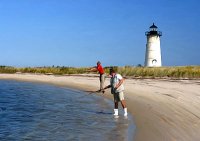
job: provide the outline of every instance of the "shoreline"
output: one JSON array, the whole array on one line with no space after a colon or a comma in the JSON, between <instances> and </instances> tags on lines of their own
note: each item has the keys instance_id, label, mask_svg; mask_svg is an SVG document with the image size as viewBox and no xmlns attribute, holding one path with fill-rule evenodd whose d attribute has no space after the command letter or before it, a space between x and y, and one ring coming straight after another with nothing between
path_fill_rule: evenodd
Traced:
<instances>
[{"instance_id":1,"label":"shoreline","mask_svg":"<svg viewBox=\"0 0 200 141\"><path fill-rule=\"evenodd\" d=\"M134 141L160 141L164 140L169 141L198 141L199 137L200 129L200 110L199 106L200 102L200 80L170 80L148 79L125 79L125 98L127 102L128 112L133 116L136 127ZM89 76L62 76L30 74L0 74L0 80L5 79L22 81L35 82L46 83L61 86L77 89L84 91L94 91L99 89L99 79L95 75ZM110 94L110 90L106 90L106 92L103 96L109 99L112 99L112 95ZM106 78L105 86L109 84L109 80L110 79ZM121 108L121 105L118 107Z\"/></svg>"}]
</instances>

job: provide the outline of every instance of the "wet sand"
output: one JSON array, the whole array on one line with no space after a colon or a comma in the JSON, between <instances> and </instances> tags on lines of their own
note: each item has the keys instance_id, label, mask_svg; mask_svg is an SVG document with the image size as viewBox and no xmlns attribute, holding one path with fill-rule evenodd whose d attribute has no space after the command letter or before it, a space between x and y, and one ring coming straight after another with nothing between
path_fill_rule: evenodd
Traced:
<instances>
[{"instance_id":1,"label":"wet sand","mask_svg":"<svg viewBox=\"0 0 200 141\"><path fill-rule=\"evenodd\" d=\"M133 115L136 128L135 141L198 141L200 138L200 80L173 80L167 79L163 80L153 79L125 79L125 96L127 101L128 111L130 113ZM98 77L92 76L93 77L85 76L61 76L45 75L23 74L0 74L0 79L10 79L22 81L26 81L47 83L79 89L85 91L96 91L99 87L99 82ZM108 89L103 96L112 99L112 95ZM107 78L105 85L109 84L109 78Z\"/></svg>"}]
</instances>

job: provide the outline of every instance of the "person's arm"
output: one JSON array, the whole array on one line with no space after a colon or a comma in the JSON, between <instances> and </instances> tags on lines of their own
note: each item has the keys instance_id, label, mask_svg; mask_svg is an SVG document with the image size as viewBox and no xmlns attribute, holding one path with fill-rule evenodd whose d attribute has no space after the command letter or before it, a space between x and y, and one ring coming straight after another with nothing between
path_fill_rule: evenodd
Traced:
<instances>
[{"instance_id":1,"label":"person's arm","mask_svg":"<svg viewBox=\"0 0 200 141\"><path fill-rule=\"evenodd\" d=\"M121 86L124 81L124 78L123 78L121 79L120 79L118 84L116 85L115 89L117 89Z\"/></svg>"},{"instance_id":2,"label":"person's arm","mask_svg":"<svg viewBox=\"0 0 200 141\"><path fill-rule=\"evenodd\" d=\"M107 89L111 87L111 85L109 85L105 87L104 86L103 90Z\"/></svg>"},{"instance_id":3,"label":"person's arm","mask_svg":"<svg viewBox=\"0 0 200 141\"><path fill-rule=\"evenodd\" d=\"M87 70L90 72L96 72L97 71L97 67L93 67Z\"/></svg>"}]
</instances>

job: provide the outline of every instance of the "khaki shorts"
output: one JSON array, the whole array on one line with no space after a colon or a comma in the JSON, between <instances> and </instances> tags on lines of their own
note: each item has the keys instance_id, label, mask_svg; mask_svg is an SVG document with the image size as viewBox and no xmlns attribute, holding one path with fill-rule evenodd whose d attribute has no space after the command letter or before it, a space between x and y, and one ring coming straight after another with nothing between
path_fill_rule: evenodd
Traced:
<instances>
[{"instance_id":1,"label":"khaki shorts","mask_svg":"<svg viewBox=\"0 0 200 141\"><path fill-rule=\"evenodd\" d=\"M119 92L118 92L114 94L113 93L114 98L114 102L119 102L123 100L124 100L124 95L123 91Z\"/></svg>"}]
</instances>

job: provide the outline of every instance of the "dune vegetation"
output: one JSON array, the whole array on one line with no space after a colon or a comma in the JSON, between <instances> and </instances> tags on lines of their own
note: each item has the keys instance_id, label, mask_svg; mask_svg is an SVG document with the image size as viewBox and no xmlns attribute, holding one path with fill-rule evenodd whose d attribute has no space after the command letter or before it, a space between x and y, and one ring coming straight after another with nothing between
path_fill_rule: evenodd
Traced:
<instances>
[{"instance_id":1,"label":"dune vegetation","mask_svg":"<svg viewBox=\"0 0 200 141\"><path fill-rule=\"evenodd\" d=\"M138 77L145 78L168 78L166 77L175 78L200 78L200 66L181 66L179 67L122 67L118 68L118 72L120 73L124 76Z\"/></svg>"},{"instance_id":2,"label":"dune vegetation","mask_svg":"<svg viewBox=\"0 0 200 141\"><path fill-rule=\"evenodd\" d=\"M190 78L188 79L196 78L200 78L200 66L194 66L166 67L138 67L127 66L123 67L114 67L114 68L116 71L124 76L134 78ZM19 68L7 66L0 66L0 73L26 73L45 74L63 75L74 74L84 74L93 73L86 71L90 68L82 67L78 68L72 67L58 67L60 66L54 67L33 67ZM109 73L109 68L111 67L105 67L105 70L108 75Z\"/></svg>"},{"instance_id":3,"label":"dune vegetation","mask_svg":"<svg viewBox=\"0 0 200 141\"><path fill-rule=\"evenodd\" d=\"M82 74L86 72L87 70L87 68L82 68L66 67L58 67L60 66L54 67L34 67L18 68L6 66L0 66L0 73L28 73L45 74L53 74L57 75L72 74Z\"/></svg>"}]
</instances>

